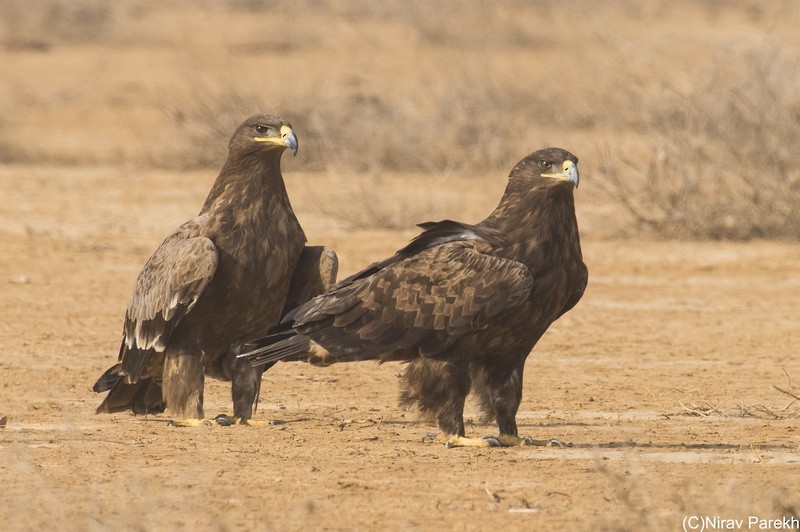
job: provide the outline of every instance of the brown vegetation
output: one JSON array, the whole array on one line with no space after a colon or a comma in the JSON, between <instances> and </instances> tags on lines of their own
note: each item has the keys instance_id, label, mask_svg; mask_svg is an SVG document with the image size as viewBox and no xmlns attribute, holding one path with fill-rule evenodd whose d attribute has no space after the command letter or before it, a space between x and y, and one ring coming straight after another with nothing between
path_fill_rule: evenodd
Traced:
<instances>
[{"instance_id":1,"label":"brown vegetation","mask_svg":"<svg viewBox=\"0 0 800 532\"><path fill-rule=\"evenodd\" d=\"M128 2L9 0L0 7L10 79L0 102L0 125L5 124L0 160L65 163L127 163L177 169L217 167L230 129L255 110L275 111L290 117L301 134L303 156L293 163L304 169L379 176L388 171L471 175L504 172L520 157L546 144L560 144L582 155L588 185L592 177L632 215L624 233L642 233L657 237L714 239L799 238L800 172L792 150L800 128L796 26L800 10L794 2L680 2L506 2L489 5L465 0L446 2L293 2L291 8L280 2ZM65 133L75 140L62 145L19 125L51 126L63 106L78 108ZM51 89L29 85L42 76L63 78ZM130 127L124 138L108 134L114 119ZM70 54L94 46L80 61ZM12 65L31 59L19 73ZM660 22L681 19L679 27Z\"/></svg>"},{"instance_id":2,"label":"brown vegetation","mask_svg":"<svg viewBox=\"0 0 800 532\"><path fill-rule=\"evenodd\" d=\"M658 105L642 107L642 132L650 147L651 157L643 161L633 159L620 150L610 150L601 168L603 186L631 212L640 226L660 236L741 240L772 238L800 239L800 165L797 160L796 140L800 138L800 93L795 89L800 83L800 60L778 48L767 47L756 50L725 50L686 95L668 87L663 90Z\"/></svg>"}]
</instances>

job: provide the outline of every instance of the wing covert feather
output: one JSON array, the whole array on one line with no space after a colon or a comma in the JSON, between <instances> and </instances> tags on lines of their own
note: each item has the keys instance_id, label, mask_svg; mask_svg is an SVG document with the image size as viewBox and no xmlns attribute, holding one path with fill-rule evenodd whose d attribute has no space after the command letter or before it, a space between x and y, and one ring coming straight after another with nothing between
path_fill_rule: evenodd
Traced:
<instances>
[{"instance_id":1,"label":"wing covert feather","mask_svg":"<svg viewBox=\"0 0 800 532\"><path fill-rule=\"evenodd\" d=\"M122 350L120 356L124 373L133 381L137 379L152 352L160 352L165 349L174 328L187 313L191 311L216 271L218 259L216 247L210 239L203 237L183 238L177 234L166 240L151 257L145 265L137 279L125 319Z\"/></svg>"},{"instance_id":2,"label":"wing covert feather","mask_svg":"<svg viewBox=\"0 0 800 532\"><path fill-rule=\"evenodd\" d=\"M294 318L296 330L311 337L329 350L341 350L354 353L361 350L366 358L378 352L424 345L432 354L444 349L460 336L486 326L489 321L511 312L527 298L533 285L532 275L526 266L519 262L479 251L474 241L463 240L446 242L388 264L371 275L337 287L300 308Z\"/></svg>"}]
</instances>

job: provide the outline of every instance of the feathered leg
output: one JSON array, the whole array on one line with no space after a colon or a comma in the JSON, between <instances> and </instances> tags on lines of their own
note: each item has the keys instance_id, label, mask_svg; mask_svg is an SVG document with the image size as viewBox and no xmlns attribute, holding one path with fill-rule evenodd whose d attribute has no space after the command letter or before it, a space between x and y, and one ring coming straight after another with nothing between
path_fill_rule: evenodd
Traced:
<instances>
[{"instance_id":1,"label":"feathered leg","mask_svg":"<svg viewBox=\"0 0 800 532\"><path fill-rule=\"evenodd\" d=\"M252 425L264 425L265 423L251 420L257 406L260 390L262 373L276 362L270 363L261 367L254 367L244 359L237 358L241 351L243 343L234 343L225 353L218 357L211 357L215 362L205 365L204 369L207 376L231 382L231 394L233 405L233 416L221 413L205 423L208 424L214 423L221 426L229 426L237 424Z\"/></svg>"},{"instance_id":2,"label":"feathered leg","mask_svg":"<svg viewBox=\"0 0 800 532\"><path fill-rule=\"evenodd\" d=\"M466 438L463 417L464 404L471 387L468 365L463 359L454 358L447 361L423 358L419 358L409 362L403 377L405 382L400 399L401 405L408 406L416 404L423 415L435 418L445 443L449 447L471 446L484 447L491 447L494 443L481 438Z\"/></svg>"},{"instance_id":3,"label":"feathered leg","mask_svg":"<svg viewBox=\"0 0 800 532\"><path fill-rule=\"evenodd\" d=\"M252 420L253 415L257 406L260 390L262 374L276 363L274 362L255 368L245 360L235 358L240 351L238 346L227 355L231 357L231 390L234 409L234 418L227 420L232 424L236 423L257 426L262 425L266 423ZM226 416L217 416L216 421L221 424L225 424L223 420Z\"/></svg>"},{"instance_id":4,"label":"feathered leg","mask_svg":"<svg viewBox=\"0 0 800 532\"><path fill-rule=\"evenodd\" d=\"M245 362L234 359L233 364L233 369L231 381L231 389L235 419L243 421L252 418L255 405L260 386L262 373L267 368L263 367L255 368Z\"/></svg>"},{"instance_id":5,"label":"feathered leg","mask_svg":"<svg viewBox=\"0 0 800 532\"><path fill-rule=\"evenodd\" d=\"M204 380L203 355L202 349L197 341L188 340L182 344L169 346L166 353L162 383L164 400L169 413L177 418L172 424L183 426L193 426L208 423L203 418L203 402Z\"/></svg>"},{"instance_id":6,"label":"feathered leg","mask_svg":"<svg viewBox=\"0 0 800 532\"><path fill-rule=\"evenodd\" d=\"M524 359L510 370L505 365L492 362L483 364L475 362L471 369L475 391L479 398L485 420L496 420L499 430L499 438L489 437L485 438L488 442L502 446L513 446L531 444L531 437L519 438L516 420L516 416L522 396L522 387L524 364Z\"/></svg>"},{"instance_id":7,"label":"feathered leg","mask_svg":"<svg viewBox=\"0 0 800 532\"><path fill-rule=\"evenodd\" d=\"M305 246L295 268L281 316L331 287L335 282L338 269L338 258L333 250L320 246ZM224 361L231 380L231 390L234 407L234 418L224 415L216 416L217 423L224 425L238 423L250 425L263 425L263 422L251 420L259 396L262 374L276 363L273 361L256 368L252 367L252 362L237 358L241 351L242 344L234 344L224 356ZM302 340L304 352L308 351L308 338ZM323 358L325 365L335 362L331 358ZM308 356L314 356L313 352Z\"/></svg>"}]
</instances>

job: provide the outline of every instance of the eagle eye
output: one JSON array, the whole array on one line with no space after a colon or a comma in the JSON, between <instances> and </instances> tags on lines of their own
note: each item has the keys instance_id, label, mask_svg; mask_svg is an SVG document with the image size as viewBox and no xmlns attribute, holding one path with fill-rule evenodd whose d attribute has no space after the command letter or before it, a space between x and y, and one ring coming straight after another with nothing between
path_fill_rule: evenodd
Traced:
<instances>
[{"instance_id":1,"label":"eagle eye","mask_svg":"<svg viewBox=\"0 0 800 532\"><path fill-rule=\"evenodd\" d=\"M537 161L540 168L545 169L550 167L550 163L544 160Z\"/></svg>"},{"instance_id":2,"label":"eagle eye","mask_svg":"<svg viewBox=\"0 0 800 532\"><path fill-rule=\"evenodd\" d=\"M259 134L264 134L268 131L268 127L263 125L256 125L254 129Z\"/></svg>"}]
</instances>

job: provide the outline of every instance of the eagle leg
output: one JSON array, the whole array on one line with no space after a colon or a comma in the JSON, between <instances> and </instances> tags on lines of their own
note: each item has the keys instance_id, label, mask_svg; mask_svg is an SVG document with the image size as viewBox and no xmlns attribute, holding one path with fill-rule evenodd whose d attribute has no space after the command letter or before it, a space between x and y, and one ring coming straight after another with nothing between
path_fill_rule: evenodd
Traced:
<instances>
[{"instance_id":1,"label":"eagle leg","mask_svg":"<svg viewBox=\"0 0 800 532\"><path fill-rule=\"evenodd\" d=\"M516 416L522 397L522 385L524 362L524 357L511 367L497 362L492 358L472 365L470 369L475 392L479 399L484 421L496 420L499 430L498 445L507 446L519 445L518 429L516 421Z\"/></svg>"},{"instance_id":2,"label":"eagle leg","mask_svg":"<svg viewBox=\"0 0 800 532\"><path fill-rule=\"evenodd\" d=\"M177 418L186 420L195 419L202 423L204 418L203 409L204 376L203 357L203 352L198 343L194 341L182 345L170 346L165 357L162 383L163 397L169 413Z\"/></svg>"},{"instance_id":3,"label":"eagle leg","mask_svg":"<svg viewBox=\"0 0 800 532\"><path fill-rule=\"evenodd\" d=\"M233 404L234 417L240 420L249 420L256 409L259 397L262 375L275 362L259 367L254 367L244 360L236 358L241 349L241 344L230 350L226 355L229 359L231 364L231 392Z\"/></svg>"},{"instance_id":4,"label":"eagle leg","mask_svg":"<svg viewBox=\"0 0 800 532\"><path fill-rule=\"evenodd\" d=\"M251 419L257 405L263 371L275 363L273 362L263 367L255 368L242 360L237 359L236 355L240 352L241 344L234 344L224 356L226 363L230 364L231 389L234 408L234 415L220 414L211 419L205 419L202 415L202 402L200 403L199 416L194 419L191 414L191 407L188 416L185 412L183 418L170 421L170 425L182 427L207 426L219 426L228 427L234 425L263 426L277 423L256 421ZM186 357L182 359L175 357L178 361L174 363L175 368L180 365L185 377L193 377L200 382L200 387L202 390L202 379L197 379L195 373L197 368L189 369L193 362Z\"/></svg>"},{"instance_id":5,"label":"eagle leg","mask_svg":"<svg viewBox=\"0 0 800 532\"><path fill-rule=\"evenodd\" d=\"M410 361L403 375L404 383L400 398L401 405L408 407L415 405L424 416L435 418L439 429L446 439L451 436L463 438L465 434L463 416L464 403L470 389L470 378L467 364L462 359L440 360L425 358L418 358Z\"/></svg>"}]
</instances>

